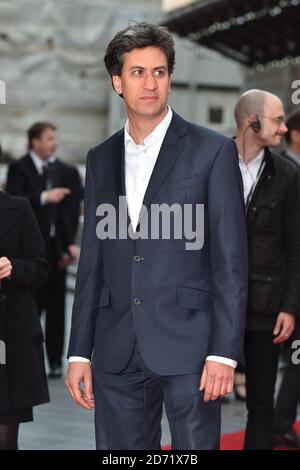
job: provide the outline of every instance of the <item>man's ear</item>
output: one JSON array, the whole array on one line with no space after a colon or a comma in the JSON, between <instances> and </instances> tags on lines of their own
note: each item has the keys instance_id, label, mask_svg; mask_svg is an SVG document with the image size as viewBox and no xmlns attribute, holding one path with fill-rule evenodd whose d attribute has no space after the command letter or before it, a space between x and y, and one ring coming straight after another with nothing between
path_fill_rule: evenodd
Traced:
<instances>
[{"instance_id":1,"label":"man's ear","mask_svg":"<svg viewBox=\"0 0 300 470\"><path fill-rule=\"evenodd\" d=\"M115 91L118 95L121 95L122 93L122 88L121 79L119 75L113 75L112 78L112 84Z\"/></svg>"}]
</instances>

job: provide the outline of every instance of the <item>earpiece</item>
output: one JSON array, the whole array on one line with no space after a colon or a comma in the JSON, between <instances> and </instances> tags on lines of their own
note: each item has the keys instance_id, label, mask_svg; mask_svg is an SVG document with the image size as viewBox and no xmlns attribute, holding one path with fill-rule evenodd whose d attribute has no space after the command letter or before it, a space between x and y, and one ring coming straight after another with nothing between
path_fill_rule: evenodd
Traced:
<instances>
[{"instance_id":1,"label":"earpiece","mask_svg":"<svg viewBox=\"0 0 300 470\"><path fill-rule=\"evenodd\" d=\"M261 129L261 125L260 121L258 117L256 117L256 120L251 123L250 122L250 126L254 131L254 132L258 133Z\"/></svg>"}]
</instances>

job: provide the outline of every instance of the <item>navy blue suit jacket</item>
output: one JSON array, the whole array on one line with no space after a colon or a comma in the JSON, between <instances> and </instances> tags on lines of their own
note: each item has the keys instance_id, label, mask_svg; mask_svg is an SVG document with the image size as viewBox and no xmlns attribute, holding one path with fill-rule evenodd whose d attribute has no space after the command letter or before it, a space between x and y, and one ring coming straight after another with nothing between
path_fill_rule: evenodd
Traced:
<instances>
[{"instance_id":1,"label":"navy blue suit jacket","mask_svg":"<svg viewBox=\"0 0 300 470\"><path fill-rule=\"evenodd\" d=\"M247 294L247 252L242 183L234 141L208 129L189 123L174 113L164 140L142 204L150 209L150 204L193 204L204 204L204 246L198 251L186 250L186 239L176 239L171 235L170 239L113 239L99 240L96 234L97 222L96 209L100 204L109 203L115 206L118 215L118 198L125 195L124 152L124 131L122 130L89 151L86 166L85 211L83 238L75 292L68 356L81 356L92 359L94 369L109 372L119 372L127 365L136 340L144 361L150 370L161 375L200 373L207 355L216 355L243 361L244 318Z\"/></svg>"}]
</instances>

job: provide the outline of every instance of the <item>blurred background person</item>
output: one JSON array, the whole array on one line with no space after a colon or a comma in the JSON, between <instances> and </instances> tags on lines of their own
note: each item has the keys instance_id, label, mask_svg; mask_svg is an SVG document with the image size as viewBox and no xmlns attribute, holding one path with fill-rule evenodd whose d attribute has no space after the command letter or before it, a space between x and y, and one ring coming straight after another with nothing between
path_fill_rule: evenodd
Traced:
<instances>
[{"instance_id":1,"label":"blurred background person","mask_svg":"<svg viewBox=\"0 0 300 470\"><path fill-rule=\"evenodd\" d=\"M286 121L287 131L285 137L287 144L287 149L282 152L282 155L286 157L295 163L300 169L300 108L298 108L291 112L288 116Z\"/></svg>"},{"instance_id":2,"label":"blurred background person","mask_svg":"<svg viewBox=\"0 0 300 470\"><path fill-rule=\"evenodd\" d=\"M237 125L236 143L238 148L240 164L244 187L248 236L249 268L249 294L246 320L245 351L248 417L244 449L272 449L274 445L274 396L278 362L281 343L289 339L295 327L295 317L300 310L300 195L299 174L294 164L282 157L274 155L268 148L278 146L287 130L282 102L276 95L260 90L250 90L241 96L235 108L235 118Z\"/></svg>"},{"instance_id":3,"label":"blurred background person","mask_svg":"<svg viewBox=\"0 0 300 470\"><path fill-rule=\"evenodd\" d=\"M292 362L292 355L294 351L292 347L293 342L300 339L300 323L297 318L294 332L288 345L287 362L278 395L275 408L275 439L278 444L284 444L295 448L300 449L300 437L293 428L297 415L297 408L300 401L300 365ZM285 137L288 146L286 150L281 154L293 162L300 171L300 109L298 108L289 115L286 122L287 130Z\"/></svg>"},{"instance_id":4,"label":"blurred background person","mask_svg":"<svg viewBox=\"0 0 300 470\"><path fill-rule=\"evenodd\" d=\"M33 421L33 406L48 402L49 398L44 362L43 343L43 334L34 297L37 288L46 282L49 274L49 266L46 261L44 243L37 222L28 202L24 199L12 197L0 191L0 282L1 294L0 327L1 350L0 365L0 450L16 450L18 446L18 439L19 423Z\"/></svg>"},{"instance_id":5,"label":"blurred background person","mask_svg":"<svg viewBox=\"0 0 300 470\"><path fill-rule=\"evenodd\" d=\"M56 128L51 122L37 122L31 126L28 132L28 143L29 151L25 156L9 166L6 189L9 194L28 197L40 227L46 246L47 258L51 266L51 273L48 283L38 292L38 305L40 313L45 309L46 315L46 324L45 329L47 354L50 367L49 377L54 378L62 376L62 359L64 340L65 318L66 267L77 260L79 255L79 250L75 243L82 193L82 186L78 171L75 167L61 161L56 155L57 143Z\"/></svg>"}]
</instances>

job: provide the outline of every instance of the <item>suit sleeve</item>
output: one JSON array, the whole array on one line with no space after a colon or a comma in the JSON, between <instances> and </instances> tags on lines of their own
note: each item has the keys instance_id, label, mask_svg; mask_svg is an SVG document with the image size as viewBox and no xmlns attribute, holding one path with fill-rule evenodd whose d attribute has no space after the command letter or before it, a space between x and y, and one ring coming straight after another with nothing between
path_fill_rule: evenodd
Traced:
<instances>
[{"instance_id":1,"label":"suit sleeve","mask_svg":"<svg viewBox=\"0 0 300 470\"><path fill-rule=\"evenodd\" d=\"M98 299L103 282L102 277L102 264L100 248L100 241L97 237L96 232L96 212L95 185L91 163L91 153L89 152L86 165L85 195L84 204L84 223L80 257L76 281L70 338L68 356L79 356L90 359L93 351L94 335L94 325L96 316Z\"/></svg>"},{"instance_id":2,"label":"suit sleeve","mask_svg":"<svg viewBox=\"0 0 300 470\"><path fill-rule=\"evenodd\" d=\"M6 187L6 192L11 195L25 197L29 200L32 207L36 208L41 206L41 195L42 191L38 190L33 192L26 189L26 177L23 172L18 161L10 165L8 172Z\"/></svg>"},{"instance_id":3,"label":"suit sleeve","mask_svg":"<svg viewBox=\"0 0 300 470\"><path fill-rule=\"evenodd\" d=\"M210 174L209 183L208 211L209 217L210 269L211 277L213 326L210 340L209 355L226 357L240 362L244 362L243 347L245 324L245 318L248 284L247 245L242 180L239 168L236 145L233 140L226 140L217 154Z\"/></svg>"},{"instance_id":4,"label":"suit sleeve","mask_svg":"<svg viewBox=\"0 0 300 470\"><path fill-rule=\"evenodd\" d=\"M13 268L9 283L18 284L28 287L34 290L36 290L47 282L48 276L50 271L50 267L46 259L44 242L34 214L28 201L23 199L21 203L21 227L20 242L22 255L22 259L10 259Z\"/></svg>"}]
</instances>

